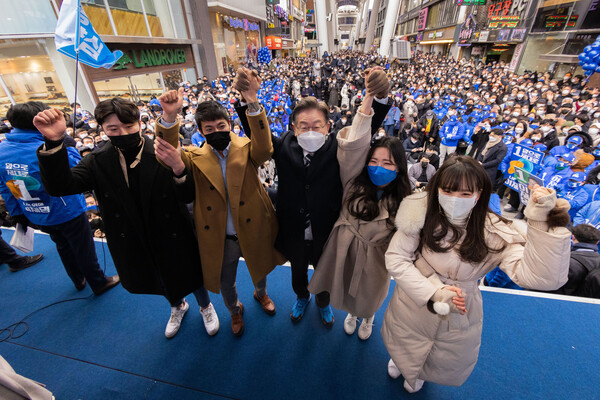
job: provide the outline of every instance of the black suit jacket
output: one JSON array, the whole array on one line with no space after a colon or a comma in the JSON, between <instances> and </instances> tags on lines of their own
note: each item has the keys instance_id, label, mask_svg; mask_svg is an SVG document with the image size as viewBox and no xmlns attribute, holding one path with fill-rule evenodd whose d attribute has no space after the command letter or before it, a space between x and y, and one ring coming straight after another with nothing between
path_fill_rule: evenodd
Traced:
<instances>
[{"instance_id":1,"label":"black suit jacket","mask_svg":"<svg viewBox=\"0 0 600 400\"><path fill-rule=\"evenodd\" d=\"M302 263L306 256L310 257L311 262L316 263L341 211L343 190L341 182L337 157L337 135L329 134L324 144L313 156L309 168L304 167L304 154L293 131L288 131L280 137L272 135L274 150L272 157L276 164L279 184L275 208L279 224L279 230L275 246L291 263ZM375 113L372 123L372 134L380 126L391 105L374 102L373 107ZM313 238L313 254L306 255L304 243L305 225L305 215L309 211ZM246 116L246 107L237 107L236 110L247 136L252 135Z\"/></svg>"},{"instance_id":2,"label":"black suit jacket","mask_svg":"<svg viewBox=\"0 0 600 400\"><path fill-rule=\"evenodd\" d=\"M141 160L138 166L139 170L138 194L142 201L139 208L127 185L120 165L118 152L110 142L82 159L77 166L70 168L65 147L53 154L43 154L38 148L38 156L41 179L45 189L52 196L71 195L94 190L103 219L108 247L124 288L132 293L153 294L163 295L173 303L204 285L197 241L192 220L185 204L194 200L194 182L190 172L184 184L176 184L173 179L172 172L161 166L156 159L152 140L146 139Z\"/></svg>"}]
</instances>

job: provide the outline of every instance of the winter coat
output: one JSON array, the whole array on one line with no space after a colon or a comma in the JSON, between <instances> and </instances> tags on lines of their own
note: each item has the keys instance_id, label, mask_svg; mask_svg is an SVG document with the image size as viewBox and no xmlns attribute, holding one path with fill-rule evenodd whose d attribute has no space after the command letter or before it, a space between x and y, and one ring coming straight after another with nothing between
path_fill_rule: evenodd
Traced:
<instances>
[{"instance_id":1,"label":"winter coat","mask_svg":"<svg viewBox=\"0 0 600 400\"><path fill-rule=\"evenodd\" d=\"M574 218L580 209L587 204L600 199L599 185L585 184L577 190L569 201L571 208L568 213Z\"/></svg>"},{"instance_id":2,"label":"winter coat","mask_svg":"<svg viewBox=\"0 0 600 400\"><path fill-rule=\"evenodd\" d=\"M340 98L340 90L339 85L336 80L336 82L334 85L333 81L329 86L329 95L327 103L329 107L334 106L339 106Z\"/></svg>"},{"instance_id":3,"label":"winter coat","mask_svg":"<svg viewBox=\"0 0 600 400\"><path fill-rule=\"evenodd\" d=\"M226 236L226 224L229 204L241 250L254 284L266 277L278 264L283 263L284 259L273 247L277 233L277 222L272 204L257 174L258 167L270 159L273 149L266 116L264 110L260 114L247 117L253 134L251 140L230 132L231 140L227 157L226 180L225 184L217 156L209 144L199 148L191 147L182 152L182 159L188 170L192 174L195 186L195 197L193 212L197 235L197 240L203 267L204 284L207 289L218 294L220 290L220 282ZM178 123L169 128L164 127L160 120L157 124L158 135L162 134L167 139L178 133Z\"/></svg>"},{"instance_id":4,"label":"winter coat","mask_svg":"<svg viewBox=\"0 0 600 400\"><path fill-rule=\"evenodd\" d=\"M411 166L408 172L408 176L413 190L416 188L416 184L423 171L423 168L420 162L418 162ZM426 171L427 181L429 182L435 173L437 169L430 163L428 163Z\"/></svg>"},{"instance_id":5,"label":"winter coat","mask_svg":"<svg viewBox=\"0 0 600 400\"><path fill-rule=\"evenodd\" d=\"M404 104L403 108L403 112L405 120L405 123L412 124L412 123L418 115L418 110L416 104L412 101L408 101Z\"/></svg>"},{"instance_id":6,"label":"winter coat","mask_svg":"<svg viewBox=\"0 0 600 400\"><path fill-rule=\"evenodd\" d=\"M552 131L542 138L541 143L545 144L547 146L547 150L549 151L553 148L560 145L560 142L558 138L557 134L555 130L552 130Z\"/></svg>"},{"instance_id":7,"label":"winter coat","mask_svg":"<svg viewBox=\"0 0 600 400\"><path fill-rule=\"evenodd\" d=\"M570 265L567 283L557 290L553 292L558 294L580 296L584 296L584 286L586 278L592 271L600 269L600 255L598 252L598 246L594 244L580 243L575 243L571 251L570 258Z\"/></svg>"},{"instance_id":8,"label":"winter coat","mask_svg":"<svg viewBox=\"0 0 600 400\"><path fill-rule=\"evenodd\" d=\"M401 114L399 107L393 106L392 107L388 112L383 122L383 125L386 126L392 125L395 126L399 123Z\"/></svg>"},{"instance_id":9,"label":"winter coat","mask_svg":"<svg viewBox=\"0 0 600 400\"><path fill-rule=\"evenodd\" d=\"M477 161L480 161L486 172L490 178L492 185L496 184L496 178L498 173L499 167L502 161L505 157L507 153L507 147L501 139L496 144L489 148L484 156L481 152L477 157Z\"/></svg>"},{"instance_id":10,"label":"winter coat","mask_svg":"<svg viewBox=\"0 0 600 400\"><path fill-rule=\"evenodd\" d=\"M364 318L372 317L379 308L387 296L389 287L389 279L385 266L384 256L393 232L391 228L393 224L385 207L380 203L380 214L372 221L359 220L350 214L344 200L340 215L333 228L308 287L311 292L316 294L325 291L330 293L331 304L334 308L344 310L354 315ZM354 178L362 172L366 163L366 158L370 148L371 117L358 113L351 127L345 128L338 133L338 147L337 156L340 167L340 174L344 192L344 199L348 196ZM356 137L350 141L348 137Z\"/></svg>"},{"instance_id":11,"label":"winter coat","mask_svg":"<svg viewBox=\"0 0 600 400\"><path fill-rule=\"evenodd\" d=\"M465 130L463 124L458 121L453 123L449 121L442 126L440 132L441 144L451 147L456 147L460 139L463 138Z\"/></svg>"},{"instance_id":12,"label":"winter coat","mask_svg":"<svg viewBox=\"0 0 600 400\"><path fill-rule=\"evenodd\" d=\"M175 183L171 172L164 168L157 162L152 140L146 138L140 163L134 168L139 168L139 193L131 193L120 163L118 150L109 142L100 150L87 155L77 166L69 168L67 151L64 147L54 153L37 150L42 181L49 194L57 196L69 195L94 190L103 220L108 247L124 288L132 293L163 295L173 303L203 286L202 271L193 224L185 203L193 201L192 175L188 174L184 183ZM135 198L139 195L141 201L138 207Z\"/></svg>"},{"instance_id":13,"label":"winter coat","mask_svg":"<svg viewBox=\"0 0 600 400\"><path fill-rule=\"evenodd\" d=\"M84 213L86 209L85 197L77 192L70 196L54 197L47 192L41 184L40 168L36 154L36 150L45 143L42 134L38 131L14 128L6 134L6 139L0 143L0 194L5 201L8 212L12 216L23 215L34 224L42 226L48 226L57 225L71 220ZM82 159L79 153L73 146L66 149L68 156L68 167L74 167Z\"/></svg>"},{"instance_id":14,"label":"winter coat","mask_svg":"<svg viewBox=\"0 0 600 400\"><path fill-rule=\"evenodd\" d=\"M425 132L427 125L427 115L422 116L419 120L417 126L419 133L423 135L428 142L428 139L433 138L435 143L439 141L439 133L440 127L439 120L435 114L432 117L430 129L429 133Z\"/></svg>"},{"instance_id":15,"label":"winter coat","mask_svg":"<svg viewBox=\"0 0 600 400\"><path fill-rule=\"evenodd\" d=\"M506 223L493 213L489 213L485 223L486 241L491 248L506 247L500 252L491 254L481 263L463 262L455 250L445 253L435 253L425 248L419 253L420 232L425 222L427 207L427 192L412 195L404 199L400 206L395 220L398 230L394 235L386 253L386 267L397 285L386 311L381 331L384 343L394 362L410 386L414 387L417 378L438 384L460 386L466 381L476 364L480 347L483 318L482 298L478 286L478 280L499 265L515 283L523 287L544 290L554 290L566 283L569 263L570 232L563 227L547 229L546 222L530 220L527 227L519 226L518 222ZM466 315L451 313L446 320L428 311L427 304L435 292L445 285L459 286L466 295ZM556 200L555 194L543 197L546 206L531 202L525 212L543 216ZM420 263L432 268L434 273L427 279L415 265Z\"/></svg>"},{"instance_id":16,"label":"winter coat","mask_svg":"<svg viewBox=\"0 0 600 400\"><path fill-rule=\"evenodd\" d=\"M573 219L573 226L578 225L583 223L593 225L596 229L600 229L600 201L594 201L582 207Z\"/></svg>"}]
</instances>

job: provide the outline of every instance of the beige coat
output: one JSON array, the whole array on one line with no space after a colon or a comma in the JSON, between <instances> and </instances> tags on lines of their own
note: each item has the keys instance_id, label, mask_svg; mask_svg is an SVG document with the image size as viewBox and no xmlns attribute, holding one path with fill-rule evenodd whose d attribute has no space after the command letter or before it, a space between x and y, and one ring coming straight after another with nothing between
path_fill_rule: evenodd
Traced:
<instances>
[{"instance_id":1,"label":"beige coat","mask_svg":"<svg viewBox=\"0 0 600 400\"><path fill-rule=\"evenodd\" d=\"M372 221L362 221L350 215L345 204L326 244L308 288L312 293L329 292L332 306L363 318L373 316L387 296L390 281L385 265L385 252L392 236L393 221L388 221L389 216L387 210L380 205L380 215ZM344 200L347 196L353 179L360 174L366 163L366 158L370 148L371 118L358 112L351 127L343 128L338 134L338 158L342 183L344 187Z\"/></svg>"},{"instance_id":2,"label":"beige coat","mask_svg":"<svg viewBox=\"0 0 600 400\"><path fill-rule=\"evenodd\" d=\"M226 163L226 188L218 159L209 144L199 148L189 146L181 155L187 169L192 173L195 184L195 199L193 207L194 218L197 234L205 287L212 292L220 293L220 280L226 234L227 204L229 202L233 219L241 250L252 279L255 284L268 275L276 265L281 264L285 261L284 257L273 248L278 226L273 206L257 174L257 168L270 158L273 150L268 122L264 110L261 114L247 117L252 131L252 140L230 133L231 141ZM179 123L167 129L159 123L157 127L158 132L167 140L179 131Z\"/></svg>"},{"instance_id":3,"label":"beige coat","mask_svg":"<svg viewBox=\"0 0 600 400\"><path fill-rule=\"evenodd\" d=\"M494 248L506 245L504 252L491 255L484 261L476 265L462 261L456 252L436 253L424 249L422 255L416 252L419 242L419 233L424 224L427 202L427 192L411 195L402 201L396 217L397 230L386 253L386 267L396 282L396 288L386 311L381 332L388 352L409 384L414 387L417 378L444 385L460 386L466 381L476 364L480 345L483 319L482 298L478 286L478 280L498 265L516 283L525 288L553 290L562 286L567 280L570 252L570 232L565 228L539 229L530 222L520 228L517 223L505 224L496 215L490 213L485 226L487 243ZM445 320L427 310L426 305L436 290L445 284L459 286L466 295L467 315L453 314ZM418 257L427 263L437 272L427 280L414 265ZM535 209L539 205L530 203L527 208Z\"/></svg>"}]
</instances>

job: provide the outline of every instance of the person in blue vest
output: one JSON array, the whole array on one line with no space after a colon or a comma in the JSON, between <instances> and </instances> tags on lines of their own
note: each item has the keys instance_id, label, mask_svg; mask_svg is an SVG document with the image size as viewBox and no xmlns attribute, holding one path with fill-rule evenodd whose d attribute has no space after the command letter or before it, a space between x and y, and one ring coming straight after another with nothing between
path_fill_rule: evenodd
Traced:
<instances>
[{"instance_id":1,"label":"person in blue vest","mask_svg":"<svg viewBox=\"0 0 600 400\"><path fill-rule=\"evenodd\" d=\"M564 146L556 146L550 150L550 154L554 156L558 156L565 153L573 153L581 147L583 141L580 136L573 136L569 138Z\"/></svg>"},{"instance_id":2,"label":"person in blue vest","mask_svg":"<svg viewBox=\"0 0 600 400\"><path fill-rule=\"evenodd\" d=\"M567 181L562 187L561 191L557 192L557 197L563 198L569 202L569 205L574 200L575 196L580 189L584 184L586 177L585 173L581 172L576 172L570 176ZM573 207L570 208L569 213L571 220L576 214L578 210L573 210Z\"/></svg>"},{"instance_id":3,"label":"person in blue vest","mask_svg":"<svg viewBox=\"0 0 600 400\"><path fill-rule=\"evenodd\" d=\"M383 122L384 127L386 136L390 137L394 136L394 130L395 126L399 124L401 115L401 112L396 103L394 103L388 112Z\"/></svg>"},{"instance_id":4,"label":"person in blue vest","mask_svg":"<svg viewBox=\"0 0 600 400\"><path fill-rule=\"evenodd\" d=\"M99 295L116 286L119 282L119 275L107 277L99 266L93 236L86 213L86 202L84 196L80 194L68 196L56 197L50 196L42 186L36 150L46 143L42 135L33 124L34 116L49 108L42 102L31 101L26 103L12 105L6 114L13 128L6 136L6 140L0 143L0 194L5 201L9 214L25 227L31 223L50 235L51 240L55 243L64 268L77 290L84 290L87 281L95 294ZM75 148L67 147L68 163L72 167L78 164L81 159L79 152Z\"/></svg>"},{"instance_id":5,"label":"person in blue vest","mask_svg":"<svg viewBox=\"0 0 600 400\"><path fill-rule=\"evenodd\" d=\"M444 103L440 101L438 101L435 106L433 110L436 115L440 121L445 117L448 110L448 109L444 107Z\"/></svg>"},{"instance_id":6,"label":"person in blue vest","mask_svg":"<svg viewBox=\"0 0 600 400\"><path fill-rule=\"evenodd\" d=\"M571 153L566 153L558 156L558 163L554 166L555 170L554 172L550 171L543 171L548 173L544 175L544 186L550 188L554 188L558 191L560 191L563 185L574 172L571 168L575 161L575 156Z\"/></svg>"},{"instance_id":7,"label":"person in blue vest","mask_svg":"<svg viewBox=\"0 0 600 400\"><path fill-rule=\"evenodd\" d=\"M597 145L597 146L592 149L591 153L594 157L595 159L593 163L588 166L585 170L586 173L588 173L595 168L600 165L600 144Z\"/></svg>"},{"instance_id":8,"label":"person in blue vest","mask_svg":"<svg viewBox=\"0 0 600 400\"><path fill-rule=\"evenodd\" d=\"M456 115L452 115L440 130L441 143L440 150L440 165L443 164L445 158L456 151L458 140L464 136L465 129L462 123L460 123Z\"/></svg>"},{"instance_id":9,"label":"person in blue vest","mask_svg":"<svg viewBox=\"0 0 600 400\"><path fill-rule=\"evenodd\" d=\"M574 217L580 209L591 202L600 200L600 192L599 187L600 180L598 177L598 168L593 173L587 174L587 177L583 185L573 194L572 199L568 202L572 205L569 213Z\"/></svg>"},{"instance_id":10,"label":"person in blue vest","mask_svg":"<svg viewBox=\"0 0 600 400\"><path fill-rule=\"evenodd\" d=\"M538 143L534 145L534 149L544 153L544 157L542 160L542 169L545 169L550 167L554 167L558 162L558 161L554 156L550 155L545 144L541 143Z\"/></svg>"},{"instance_id":11,"label":"person in blue vest","mask_svg":"<svg viewBox=\"0 0 600 400\"><path fill-rule=\"evenodd\" d=\"M600 201L594 201L582 207L577 213L573 219L573 225L576 226L580 224L588 224L593 226L597 229L600 229Z\"/></svg>"}]
</instances>

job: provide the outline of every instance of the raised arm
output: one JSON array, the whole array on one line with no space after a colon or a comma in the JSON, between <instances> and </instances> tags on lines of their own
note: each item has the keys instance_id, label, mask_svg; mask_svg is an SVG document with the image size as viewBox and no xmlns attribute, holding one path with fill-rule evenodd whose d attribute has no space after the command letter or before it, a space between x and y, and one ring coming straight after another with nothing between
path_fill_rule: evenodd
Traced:
<instances>
[{"instance_id":1,"label":"raised arm","mask_svg":"<svg viewBox=\"0 0 600 400\"><path fill-rule=\"evenodd\" d=\"M94 189L93 175L88 162L89 158L70 168L68 151L63 142L66 123L63 113L57 109L49 109L38 113L32 122L44 137L45 143L37 151L41 179L46 192L52 196L57 197L82 193Z\"/></svg>"}]
</instances>

